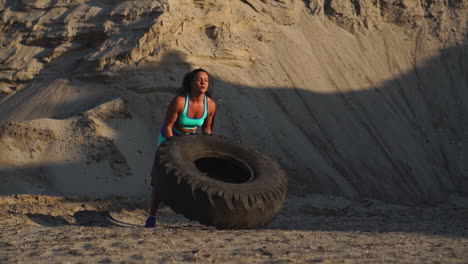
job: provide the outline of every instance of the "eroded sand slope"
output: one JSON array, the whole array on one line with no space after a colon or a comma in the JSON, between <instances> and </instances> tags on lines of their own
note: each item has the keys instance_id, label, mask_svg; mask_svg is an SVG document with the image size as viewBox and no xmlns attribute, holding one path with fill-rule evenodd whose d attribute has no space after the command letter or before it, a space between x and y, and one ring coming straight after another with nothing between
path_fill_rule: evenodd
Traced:
<instances>
[{"instance_id":1,"label":"eroded sand slope","mask_svg":"<svg viewBox=\"0 0 468 264\"><path fill-rule=\"evenodd\" d=\"M0 0L0 123L0 194L29 193L104 196L115 194L134 196L146 195L157 135L167 104L180 85L183 74L192 68L202 67L213 74L212 90L219 107L215 132L252 146L278 160L289 176L291 193L300 194L320 192L343 195L351 198L368 197L402 203L436 202L445 200L451 195L468 196L468 73L467 24L468 4L466 0L440 1L377 1L365 0L262 1L258 0L228 1L136 1Z\"/></svg>"}]
</instances>

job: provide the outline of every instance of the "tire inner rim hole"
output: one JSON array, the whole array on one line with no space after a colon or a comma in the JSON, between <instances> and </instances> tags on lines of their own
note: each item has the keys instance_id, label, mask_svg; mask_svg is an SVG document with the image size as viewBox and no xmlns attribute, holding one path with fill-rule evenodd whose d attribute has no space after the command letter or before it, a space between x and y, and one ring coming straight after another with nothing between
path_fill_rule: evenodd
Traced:
<instances>
[{"instance_id":1,"label":"tire inner rim hole","mask_svg":"<svg viewBox=\"0 0 468 264\"><path fill-rule=\"evenodd\" d=\"M203 157L195 160L195 164L198 170L204 173L209 177L230 183L235 183L239 184L241 183L248 182L252 177L250 170L243 163L232 158L226 157Z\"/></svg>"}]
</instances>

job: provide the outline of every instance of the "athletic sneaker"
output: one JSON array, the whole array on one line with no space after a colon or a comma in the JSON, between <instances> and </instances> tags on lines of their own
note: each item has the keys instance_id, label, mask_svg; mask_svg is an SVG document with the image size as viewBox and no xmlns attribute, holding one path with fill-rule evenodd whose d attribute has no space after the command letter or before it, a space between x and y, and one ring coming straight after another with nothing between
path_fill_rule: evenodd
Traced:
<instances>
[{"instance_id":1,"label":"athletic sneaker","mask_svg":"<svg viewBox=\"0 0 468 264\"><path fill-rule=\"evenodd\" d=\"M148 228L152 228L156 226L156 217L154 216L149 216L146 221L144 227Z\"/></svg>"}]
</instances>

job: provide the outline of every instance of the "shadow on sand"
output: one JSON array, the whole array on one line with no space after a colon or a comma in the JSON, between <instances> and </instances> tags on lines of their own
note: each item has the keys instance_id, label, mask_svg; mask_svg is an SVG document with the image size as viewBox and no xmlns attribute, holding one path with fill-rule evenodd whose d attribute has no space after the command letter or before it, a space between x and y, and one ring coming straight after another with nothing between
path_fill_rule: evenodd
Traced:
<instances>
[{"instance_id":1,"label":"shadow on sand","mask_svg":"<svg viewBox=\"0 0 468 264\"><path fill-rule=\"evenodd\" d=\"M29 219L38 224L44 226L52 227L68 225L85 226L90 227L94 226L105 227L124 227L129 226L124 223L113 218L108 211L81 210L75 213L71 216L72 221L68 220L61 216L54 216L43 214L26 214Z\"/></svg>"}]
</instances>

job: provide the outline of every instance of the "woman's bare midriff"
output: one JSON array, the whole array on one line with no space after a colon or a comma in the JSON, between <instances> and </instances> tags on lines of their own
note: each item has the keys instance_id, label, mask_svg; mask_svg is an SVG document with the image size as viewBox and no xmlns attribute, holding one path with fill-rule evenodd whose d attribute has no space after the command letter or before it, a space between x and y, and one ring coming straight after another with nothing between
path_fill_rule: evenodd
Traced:
<instances>
[{"instance_id":1,"label":"woman's bare midriff","mask_svg":"<svg viewBox=\"0 0 468 264\"><path fill-rule=\"evenodd\" d=\"M174 125L175 128L180 131L184 133L191 133L197 131L197 128L191 129L182 128L177 125Z\"/></svg>"}]
</instances>

